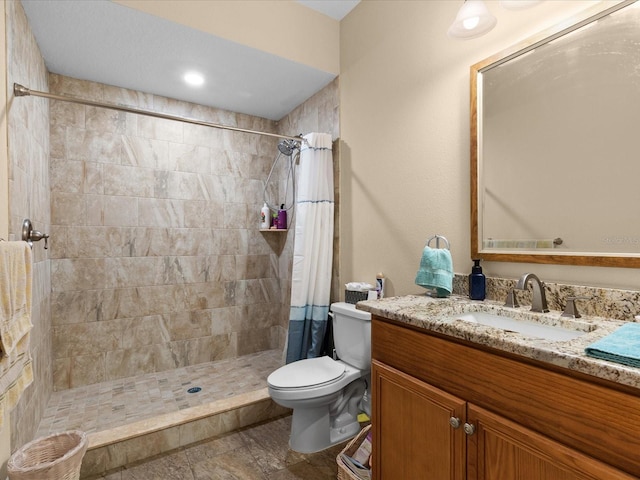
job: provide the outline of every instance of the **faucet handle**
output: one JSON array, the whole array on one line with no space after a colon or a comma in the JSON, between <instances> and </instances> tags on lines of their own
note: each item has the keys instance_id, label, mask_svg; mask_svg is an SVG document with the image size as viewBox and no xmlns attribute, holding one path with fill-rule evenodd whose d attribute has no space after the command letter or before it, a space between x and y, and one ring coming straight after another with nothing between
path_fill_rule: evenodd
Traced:
<instances>
[{"instance_id":1,"label":"faucet handle","mask_svg":"<svg viewBox=\"0 0 640 480\"><path fill-rule=\"evenodd\" d=\"M515 293L516 288L510 288L507 296L505 302L504 306L513 308L517 308L520 306L517 300L516 291Z\"/></svg>"},{"instance_id":2,"label":"faucet handle","mask_svg":"<svg viewBox=\"0 0 640 480\"><path fill-rule=\"evenodd\" d=\"M561 316L569 318L582 318L578 311L574 300L589 300L593 298L588 296L571 296L567 298L567 303L563 312Z\"/></svg>"}]
</instances>

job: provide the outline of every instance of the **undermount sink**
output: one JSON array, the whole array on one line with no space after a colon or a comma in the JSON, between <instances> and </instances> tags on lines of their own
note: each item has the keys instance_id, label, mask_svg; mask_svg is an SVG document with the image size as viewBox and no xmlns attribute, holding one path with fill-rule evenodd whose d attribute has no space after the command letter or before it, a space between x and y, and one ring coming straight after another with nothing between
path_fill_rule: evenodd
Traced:
<instances>
[{"instance_id":1,"label":"undermount sink","mask_svg":"<svg viewBox=\"0 0 640 480\"><path fill-rule=\"evenodd\" d=\"M516 319L508 316L484 312L468 312L459 314L449 319L451 321L459 320L482 325L503 330L507 332L515 332L527 336L556 341L564 341L576 339L596 328L592 325L584 322L563 321L561 325L553 325L530 320Z\"/></svg>"}]
</instances>

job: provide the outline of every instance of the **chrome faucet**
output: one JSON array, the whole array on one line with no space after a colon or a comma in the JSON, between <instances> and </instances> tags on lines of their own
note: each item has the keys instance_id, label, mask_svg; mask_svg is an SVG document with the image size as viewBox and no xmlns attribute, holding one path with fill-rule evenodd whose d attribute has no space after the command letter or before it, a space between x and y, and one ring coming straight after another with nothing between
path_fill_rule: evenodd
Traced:
<instances>
[{"instance_id":1,"label":"chrome faucet","mask_svg":"<svg viewBox=\"0 0 640 480\"><path fill-rule=\"evenodd\" d=\"M531 311L536 312L549 312L544 288L544 284L534 273L525 273L518 281L515 288L521 290L526 290L528 282L532 281L533 289L532 304Z\"/></svg>"}]
</instances>

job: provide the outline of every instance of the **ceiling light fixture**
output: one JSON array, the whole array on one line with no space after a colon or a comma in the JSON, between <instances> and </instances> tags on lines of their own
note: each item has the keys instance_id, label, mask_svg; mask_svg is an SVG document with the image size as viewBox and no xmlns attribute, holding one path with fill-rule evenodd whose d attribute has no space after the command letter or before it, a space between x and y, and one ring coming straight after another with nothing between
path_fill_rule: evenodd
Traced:
<instances>
[{"instance_id":1,"label":"ceiling light fixture","mask_svg":"<svg viewBox=\"0 0 640 480\"><path fill-rule=\"evenodd\" d=\"M480 36L488 32L495 27L497 20L489 11L485 4L482 0L465 0L448 32L449 37L469 39Z\"/></svg>"},{"instance_id":2,"label":"ceiling light fixture","mask_svg":"<svg viewBox=\"0 0 640 480\"><path fill-rule=\"evenodd\" d=\"M203 75L199 73L194 71L190 71L190 72L185 73L183 77L184 80L188 85L196 87L204 84L204 77Z\"/></svg>"}]
</instances>

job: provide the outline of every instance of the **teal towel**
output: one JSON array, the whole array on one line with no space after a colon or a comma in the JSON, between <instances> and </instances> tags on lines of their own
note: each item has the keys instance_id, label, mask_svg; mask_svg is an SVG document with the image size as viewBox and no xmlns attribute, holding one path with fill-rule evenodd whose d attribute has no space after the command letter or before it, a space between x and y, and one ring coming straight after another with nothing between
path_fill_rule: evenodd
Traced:
<instances>
[{"instance_id":1,"label":"teal towel","mask_svg":"<svg viewBox=\"0 0 640 480\"><path fill-rule=\"evenodd\" d=\"M588 356L623 364L629 366L640 368L640 323L627 323L622 326L607 336L597 341L586 347L585 351Z\"/></svg>"},{"instance_id":2,"label":"teal towel","mask_svg":"<svg viewBox=\"0 0 640 480\"><path fill-rule=\"evenodd\" d=\"M415 283L418 285L428 289L435 289L438 297L446 297L453 292L453 270L451 254L448 249L436 249L426 246L423 251L419 269L416 276Z\"/></svg>"}]
</instances>

